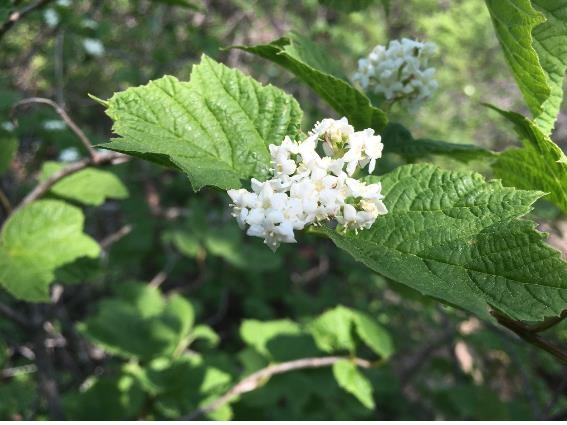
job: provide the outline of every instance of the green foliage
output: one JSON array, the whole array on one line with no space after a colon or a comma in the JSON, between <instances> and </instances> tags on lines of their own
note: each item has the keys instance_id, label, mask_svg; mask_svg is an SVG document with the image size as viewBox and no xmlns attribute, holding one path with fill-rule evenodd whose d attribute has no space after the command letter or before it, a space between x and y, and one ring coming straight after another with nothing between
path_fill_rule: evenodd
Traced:
<instances>
[{"instance_id":1,"label":"green foliage","mask_svg":"<svg viewBox=\"0 0 567 425\"><path fill-rule=\"evenodd\" d=\"M270 86L265 87L236 70L232 70L203 55L201 62L193 68L190 82L181 82L169 75L142 87L134 88L115 94L106 104L108 114L115 122L113 130L122 137L102 146L108 149L126 153L179 169L187 174L195 190L211 185L226 189L241 187L240 179L261 178L267 176L270 157L267 147L270 143L280 144L285 135L294 135L298 130L302 114L297 102L277 88Z\"/></svg>"},{"instance_id":2,"label":"green foliage","mask_svg":"<svg viewBox=\"0 0 567 425\"><path fill-rule=\"evenodd\" d=\"M54 185L50 190L54 194L63 198L76 201L86 205L101 206L107 198L116 199L123 199L127 198L129 194L127 189L117 176L110 172L90 168L85 169L66 177ZM40 175L40 181L45 181L52 175L64 168L63 164L48 161L44 163Z\"/></svg>"},{"instance_id":3,"label":"green foliage","mask_svg":"<svg viewBox=\"0 0 567 425\"><path fill-rule=\"evenodd\" d=\"M368 7L374 3L378 3L377 0L319 0L319 3L327 7L344 12L351 12L358 11L364 9Z\"/></svg>"},{"instance_id":4,"label":"green foliage","mask_svg":"<svg viewBox=\"0 0 567 425\"><path fill-rule=\"evenodd\" d=\"M54 277L54 273L57 268L83 256L96 257L100 249L94 240L82 233L84 217L80 210L60 201L45 200L31 203L15 213L6 221L0 234L0 282L5 289L17 298L29 301L49 301L48 288Z\"/></svg>"},{"instance_id":5,"label":"green foliage","mask_svg":"<svg viewBox=\"0 0 567 425\"><path fill-rule=\"evenodd\" d=\"M493 108L512 122L517 133L525 147L509 149L497 156L497 160L492 166L496 176L502 178L504 184L523 189L534 189L546 192L546 198L557 205L563 212L567 214L567 158L560 148L547 136L541 131L535 123L519 114L500 110Z\"/></svg>"},{"instance_id":6,"label":"green foliage","mask_svg":"<svg viewBox=\"0 0 567 425\"><path fill-rule=\"evenodd\" d=\"M130 283L119 286L117 290L117 297L103 301L99 304L97 313L81 324L80 331L90 339L102 346L108 352L126 357L133 357L143 360L147 360L161 356L169 356L180 353L188 344L194 320L194 311L192 305L181 296L174 295L166 299L162 296L158 289L141 284Z\"/></svg>"},{"instance_id":7,"label":"green foliage","mask_svg":"<svg viewBox=\"0 0 567 425\"><path fill-rule=\"evenodd\" d=\"M7 132L5 132L0 129L0 174L1 174L7 171L10 165L12 160L16 153L18 146L18 140L14 136Z\"/></svg>"},{"instance_id":8,"label":"green foliage","mask_svg":"<svg viewBox=\"0 0 567 425\"><path fill-rule=\"evenodd\" d=\"M333 365L333 373L339 386L356 397L363 405L369 409L374 409L375 405L372 395L373 392L371 384L368 380L352 362L348 360L340 360Z\"/></svg>"},{"instance_id":9,"label":"green foliage","mask_svg":"<svg viewBox=\"0 0 567 425\"><path fill-rule=\"evenodd\" d=\"M382 178L384 201L390 211L387 215L379 218L370 230L358 233L340 234L328 228L322 228L321 232L329 236L337 245L374 270L394 280L405 284L423 293L468 310L484 318L488 318L488 308L497 309L516 319L538 321L545 317L559 315L564 308L567 291L563 277L567 272L567 264L562 261L559 253L542 243L544 236L533 229L533 223L516 219L529 211L532 203L542 195L538 192L521 191L503 187L498 181L486 182L478 173L442 171L430 165L412 165L400 167Z\"/></svg>"},{"instance_id":10,"label":"green foliage","mask_svg":"<svg viewBox=\"0 0 567 425\"><path fill-rule=\"evenodd\" d=\"M488 158L492 156L491 152L478 146L465 144L457 144L428 139L414 139L409 131L399 123L389 123L384 130L382 137L385 152L399 154L409 161L413 161L421 159L430 155L441 155L450 157L459 161L466 162L479 159Z\"/></svg>"},{"instance_id":11,"label":"green foliage","mask_svg":"<svg viewBox=\"0 0 567 425\"><path fill-rule=\"evenodd\" d=\"M373 106L368 98L361 92L350 84L345 76L320 48L308 40L295 34L274 41L269 44L253 46L239 46L237 47L270 60L286 68L307 84L341 115L346 116L351 124L357 129L372 128L380 132L386 124L387 118L384 112Z\"/></svg>"},{"instance_id":12,"label":"green foliage","mask_svg":"<svg viewBox=\"0 0 567 425\"><path fill-rule=\"evenodd\" d=\"M512 69L514 76L538 127L547 135L553 128L563 95L563 81L567 64L567 8L562 0L520 0L486 0L497 34L508 62Z\"/></svg>"},{"instance_id":13,"label":"green foliage","mask_svg":"<svg viewBox=\"0 0 567 425\"><path fill-rule=\"evenodd\" d=\"M313 335L318 347L322 350L329 353L345 350L352 354L355 353L357 342L355 338L355 334L377 355L386 360L393 352L393 345L389 335L376 320L373 319L363 312L341 306L335 308L324 313L310 324L309 329Z\"/></svg>"},{"instance_id":14,"label":"green foliage","mask_svg":"<svg viewBox=\"0 0 567 425\"><path fill-rule=\"evenodd\" d=\"M208 255L222 258L225 262L238 269L259 272L276 269L281 265L281 258L266 250L264 245L257 240L243 239L243 234L232 222L225 224L208 223L204 211L196 210L192 216L185 222L183 226L179 226L164 235L164 239L171 241L180 252L189 258L203 258Z\"/></svg>"}]
</instances>

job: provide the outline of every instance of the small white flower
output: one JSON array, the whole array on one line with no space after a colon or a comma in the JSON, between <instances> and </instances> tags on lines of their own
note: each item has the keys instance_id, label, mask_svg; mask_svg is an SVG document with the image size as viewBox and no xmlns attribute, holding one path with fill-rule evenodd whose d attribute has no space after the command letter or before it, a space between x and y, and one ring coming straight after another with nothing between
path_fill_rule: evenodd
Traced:
<instances>
[{"instance_id":1,"label":"small white flower","mask_svg":"<svg viewBox=\"0 0 567 425\"><path fill-rule=\"evenodd\" d=\"M391 40L387 48L383 46L376 46L367 57L358 61L358 70L352 75L352 80L365 90L381 96L390 101L400 101L410 108L414 108L432 95L437 88L437 83L434 78L435 69L428 66L429 60L437 53L437 46L430 42L424 43L404 38L400 40Z\"/></svg>"},{"instance_id":2,"label":"small white flower","mask_svg":"<svg viewBox=\"0 0 567 425\"><path fill-rule=\"evenodd\" d=\"M339 120L324 119L316 125L305 140L297 142L286 137L279 146L269 145L273 166L273 178L266 181L251 179L251 192L244 189L229 190L228 194L232 201L232 214L249 236L261 237L266 245L274 251L283 243L296 243L294 231L303 229L307 225L335 219L344 231L351 230L357 231L370 227L378 216L388 212L383 203L380 184L367 184L351 177L359 167L365 167L368 163L370 173L374 170L376 160L381 156L383 146L379 135L375 135L371 128L356 132L345 117ZM328 156L321 157L317 151L319 141L323 143L323 148Z\"/></svg>"}]
</instances>

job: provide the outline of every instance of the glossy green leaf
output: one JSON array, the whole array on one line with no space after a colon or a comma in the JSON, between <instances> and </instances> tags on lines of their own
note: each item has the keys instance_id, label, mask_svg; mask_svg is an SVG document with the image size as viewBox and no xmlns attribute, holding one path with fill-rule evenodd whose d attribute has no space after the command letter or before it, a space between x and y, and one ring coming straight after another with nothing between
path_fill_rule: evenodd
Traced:
<instances>
[{"instance_id":1,"label":"glossy green leaf","mask_svg":"<svg viewBox=\"0 0 567 425\"><path fill-rule=\"evenodd\" d=\"M289 70L308 85L342 116L346 116L351 124L357 129L372 128L379 132L385 127L387 120L385 113L372 105L368 97L350 84L347 78L331 61L323 49L315 45L310 41L295 34L274 41L269 44L252 46L236 46L239 48L263 57L280 65Z\"/></svg>"},{"instance_id":2,"label":"glossy green leaf","mask_svg":"<svg viewBox=\"0 0 567 425\"><path fill-rule=\"evenodd\" d=\"M49 284L54 280L54 273L57 268L80 257L96 257L99 253L99 245L92 239L83 233L84 216L80 210L63 202L52 200L40 200L32 203L13 214L5 223L0 234L0 284L9 292L17 298L29 301L49 301Z\"/></svg>"},{"instance_id":3,"label":"glossy green leaf","mask_svg":"<svg viewBox=\"0 0 567 425\"><path fill-rule=\"evenodd\" d=\"M567 65L567 4L562 0L486 0L496 32L514 76L538 127L547 135L553 128L561 104L563 93L563 81Z\"/></svg>"},{"instance_id":4,"label":"glossy green leaf","mask_svg":"<svg viewBox=\"0 0 567 425\"><path fill-rule=\"evenodd\" d=\"M504 184L523 189L541 190L547 193L546 198L560 208L567 215L567 158L560 148L533 123L522 115L493 108L513 123L516 131L523 143L523 148L515 148L509 149L499 155L493 166L494 174L503 180Z\"/></svg>"},{"instance_id":5,"label":"glossy green leaf","mask_svg":"<svg viewBox=\"0 0 567 425\"><path fill-rule=\"evenodd\" d=\"M116 94L107 102L103 102L107 107L107 113L114 121L113 131L121 137L102 147L177 168L187 174L196 191L207 184L225 189L241 187L240 179L264 178L269 174L270 158L267 145L280 143L286 135L294 136L298 132L302 115L299 105L292 97L272 86L264 86L237 70L228 68L204 55L200 63L193 67L190 82L180 82L175 77L167 76L141 87L132 88Z\"/></svg>"},{"instance_id":6,"label":"glossy green leaf","mask_svg":"<svg viewBox=\"0 0 567 425\"><path fill-rule=\"evenodd\" d=\"M436 140L426 139L414 139L410 132L400 124L396 123L389 123L382 134L382 141L384 145L384 152L389 153L397 153L409 161L413 161L425 158L430 155L440 155L447 156L459 161L465 162L485 158L489 158L494 155L492 152L474 145L450 143Z\"/></svg>"},{"instance_id":7,"label":"glossy green leaf","mask_svg":"<svg viewBox=\"0 0 567 425\"><path fill-rule=\"evenodd\" d=\"M369 409L374 409L375 405L372 394L373 394L373 389L371 384L367 378L362 374L353 362L346 360L341 360L333 364L333 374L337 382L341 388L353 395L366 407Z\"/></svg>"},{"instance_id":8,"label":"glossy green leaf","mask_svg":"<svg viewBox=\"0 0 567 425\"><path fill-rule=\"evenodd\" d=\"M67 199L72 200L88 205L99 206L103 204L106 199L123 199L129 196L128 190L116 175L111 172L92 168L87 168L64 178L53 186L50 191L56 195ZM40 175L40 181L44 181L56 172L64 168L63 164L48 161L44 163Z\"/></svg>"},{"instance_id":9,"label":"glossy green leaf","mask_svg":"<svg viewBox=\"0 0 567 425\"><path fill-rule=\"evenodd\" d=\"M158 289L141 284L124 284L118 290L118 296L101 301L98 306L98 311L79 326L80 331L90 339L102 346L108 352L126 357L133 357L147 360L160 356L172 356L190 334L194 319L194 309L188 301L179 295L173 295L167 299L162 296Z\"/></svg>"},{"instance_id":10,"label":"glossy green leaf","mask_svg":"<svg viewBox=\"0 0 567 425\"><path fill-rule=\"evenodd\" d=\"M341 234L327 227L319 229L339 246L372 269L391 279L405 284L425 294L470 311L484 318L489 318L488 309L497 309L515 319L537 321L549 316L556 316L567 307L567 265L561 258L560 253L544 243L545 235L536 231L532 222L517 219L530 211L533 202L541 196L540 192L517 190L505 187L498 181L486 182L483 177L475 173L443 171L429 164L402 166L382 178L384 201L390 213L379 218L370 229L355 233Z\"/></svg>"}]
</instances>

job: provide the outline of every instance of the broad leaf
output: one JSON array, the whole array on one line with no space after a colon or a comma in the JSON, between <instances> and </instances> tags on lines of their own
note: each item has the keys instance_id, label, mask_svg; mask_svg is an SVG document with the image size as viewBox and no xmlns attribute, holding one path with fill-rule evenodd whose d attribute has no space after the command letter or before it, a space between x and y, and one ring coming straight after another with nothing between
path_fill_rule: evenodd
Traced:
<instances>
[{"instance_id":1,"label":"broad leaf","mask_svg":"<svg viewBox=\"0 0 567 425\"><path fill-rule=\"evenodd\" d=\"M290 71L306 83L342 116L346 116L351 124L357 129L372 128L379 132L383 129L387 122L387 118L384 112L373 106L367 96L351 85L341 71L337 69L324 52L324 50L298 35L292 34L287 37L281 38L265 45L247 46L236 46L239 48L258 55L279 64Z\"/></svg>"},{"instance_id":2,"label":"broad leaf","mask_svg":"<svg viewBox=\"0 0 567 425\"><path fill-rule=\"evenodd\" d=\"M409 161L414 161L418 159L423 159L429 155L440 155L447 156L459 161L465 162L493 156L493 153L475 145L450 143L436 140L426 139L414 139L409 130L397 123L389 123L382 134L382 141L384 145L384 151L388 153L395 153L399 154Z\"/></svg>"},{"instance_id":3,"label":"broad leaf","mask_svg":"<svg viewBox=\"0 0 567 425\"><path fill-rule=\"evenodd\" d=\"M48 287L54 278L54 273L57 268L82 256L95 257L99 255L99 245L92 239L83 233L84 216L80 210L63 202L52 200L40 200L32 203L13 214L6 222L0 234L0 284L17 298L29 301L49 301Z\"/></svg>"},{"instance_id":4,"label":"broad leaf","mask_svg":"<svg viewBox=\"0 0 567 425\"><path fill-rule=\"evenodd\" d=\"M241 187L240 180L255 177L261 179L269 175L270 159L267 145L280 143L286 135L294 136L299 128L302 112L294 99L273 86L264 86L236 70L228 68L203 55L201 62L193 67L190 82L180 82L175 77L167 76L141 87L132 88L116 94L107 102L103 102L107 107L107 113L115 122L112 130L120 137L102 147L135 156L180 169L188 175L195 191L208 184L224 189Z\"/></svg>"},{"instance_id":5,"label":"broad leaf","mask_svg":"<svg viewBox=\"0 0 567 425\"><path fill-rule=\"evenodd\" d=\"M372 386L368 379L359 371L355 364L350 361L345 359L334 363L333 368L333 374L339 386L356 397L367 409L374 409L375 405L372 394L373 390Z\"/></svg>"},{"instance_id":6,"label":"broad leaf","mask_svg":"<svg viewBox=\"0 0 567 425\"><path fill-rule=\"evenodd\" d=\"M516 190L504 187L497 181L486 182L480 175L474 173L445 171L429 165L421 164L400 167L382 178L384 201L389 210L388 214L378 219L370 229L355 233L341 234L327 227L317 230L329 236L335 243L372 269L391 279L405 284L425 294L470 311L484 318L489 318L488 309L497 309L515 319L537 321L549 316L556 316L567 307L567 265L561 258L560 253L544 243L545 235L534 230L534 223L517 219L530 211L532 203L541 196L540 192Z\"/></svg>"},{"instance_id":7,"label":"broad leaf","mask_svg":"<svg viewBox=\"0 0 567 425\"><path fill-rule=\"evenodd\" d=\"M127 189L116 175L108 171L104 171L92 168L87 168L64 178L53 186L50 191L56 195L67 199L77 201L86 205L90 205L97 206L102 205L107 198L116 199L122 199L127 198L129 194ZM44 181L56 172L64 168L63 164L48 161L44 163L40 176L40 181Z\"/></svg>"},{"instance_id":8,"label":"broad leaf","mask_svg":"<svg viewBox=\"0 0 567 425\"><path fill-rule=\"evenodd\" d=\"M523 143L524 147L509 149L499 155L497 160L493 165L493 169L497 177L502 178L504 184L523 189L535 189L547 192L546 198L557 205L567 215L567 158L560 148L531 121L519 114L504 111L493 108L514 123L516 131Z\"/></svg>"},{"instance_id":9,"label":"broad leaf","mask_svg":"<svg viewBox=\"0 0 567 425\"><path fill-rule=\"evenodd\" d=\"M329 310L318 317L308 325L308 330L313 336L318 347L322 350L329 353L344 350L352 353L356 353L356 340L354 337L355 333L373 352L383 358L388 358L393 352L393 345L389 334L377 321L366 314L360 311L341 306L338 306L333 309Z\"/></svg>"},{"instance_id":10,"label":"broad leaf","mask_svg":"<svg viewBox=\"0 0 567 425\"><path fill-rule=\"evenodd\" d=\"M492 0L486 0L499 41L516 80L536 123L545 134L549 134L553 128L561 103L563 92L562 86L567 64L567 6L563 0Z\"/></svg>"},{"instance_id":11,"label":"broad leaf","mask_svg":"<svg viewBox=\"0 0 567 425\"><path fill-rule=\"evenodd\" d=\"M80 331L89 338L102 346L108 352L126 357L133 357L145 360L161 356L172 356L189 335L193 325L194 313L192 305L180 295L173 295L166 300L157 289L140 284L124 284L118 290L118 296L100 302L97 313L89 318L79 326Z\"/></svg>"},{"instance_id":12,"label":"broad leaf","mask_svg":"<svg viewBox=\"0 0 567 425\"><path fill-rule=\"evenodd\" d=\"M287 319L285 320L262 321L252 320L245 320L240 327L240 335L243 341L248 345L252 347L259 353L271 359L272 355L268 348L268 343L272 340L280 336L299 335L302 333L300 326L296 323Z\"/></svg>"}]
</instances>

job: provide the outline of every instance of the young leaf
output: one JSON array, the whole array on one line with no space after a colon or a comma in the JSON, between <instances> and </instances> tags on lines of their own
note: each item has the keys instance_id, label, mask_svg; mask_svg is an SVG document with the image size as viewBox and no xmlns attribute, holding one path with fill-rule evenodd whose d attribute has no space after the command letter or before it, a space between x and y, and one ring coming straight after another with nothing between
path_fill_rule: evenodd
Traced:
<instances>
[{"instance_id":1,"label":"young leaf","mask_svg":"<svg viewBox=\"0 0 567 425\"><path fill-rule=\"evenodd\" d=\"M270 158L267 145L280 143L286 135L294 136L298 132L302 116L301 108L294 99L273 86L264 86L236 70L228 68L203 55L201 62L193 67L190 82L180 82L175 77L167 76L141 87L132 88L114 95L108 102L107 114L115 121L113 131L121 137L101 146L106 148L177 168L187 174L195 191L208 184L224 189L241 187L240 179L264 178L269 174Z\"/></svg>"},{"instance_id":2,"label":"young leaf","mask_svg":"<svg viewBox=\"0 0 567 425\"><path fill-rule=\"evenodd\" d=\"M337 382L341 388L353 395L368 409L374 409L375 405L372 394L373 394L373 389L371 384L368 380L357 368L351 361L344 359L333 364L333 374Z\"/></svg>"},{"instance_id":3,"label":"young leaf","mask_svg":"<svg viewBox=\"0 0 567 425\"><path fill-rule=\"evenodd\" d=\"M63 179L54 185L50 191L58 196L88 205L98 206L103 204L106 198L119 199L123 199L129 196L128 190L116 175L108 171L104 171L92 168L88 168L71 175ZM47 161L43 166L40 175L40 181L45 181L53 174L63 168L63 164Z\"/></svg>"},{"instance_id":4,"label":"young leaf","mask_svg":"<svg viewBox=\"0 0 567 425\"><path fill-rule=\"evenodd\" d=\"M386 126L387 118L383 111L373 106L367 96L351 85L338 69L328 59L323 50L309 41L295 34L274 41L269 44L252 46L234 46L240 49L263 57L284 67L301 79L308 85L342 116L346 116L351 124L357 129L372 128L379 132Z\"/></svg>"},{"instance_id":5,"label":"young leaf","mask_svg":"<svg viewBox=\"0 0 567 425\"><path fill-rule=\"evenodd\" d=\"M540 192L516 190L504 187L497 181L487 182L477 173L444 171L430 165L421 164L403 166L382 177L384 201L389 210L388 214L379 218L369 230L343 234L326 227L319 230L330 237L335 243L372 269L391 279L405 284L423 293L472 312L484 318L489 318L488 308L495 308L515 319L533 321L560 314L567 306L567 264L560 258L560 253L543 243L545 236L534 229L534 223L517 219L530 211L532 203L541 196Z\"/></svg>"},{"instance_id":6,"label":"young leaf","mask_svg":"<svg viewBox=\"0 0 567 425\"><path fill-rule=\"evenodd\" d=\"M301 335L301 329L299 325L292 321L286 319L284 320L280 320L266 321L262 322L257 320L245 320L240 327L240 335L243 341L248 345L255 348L257 352L269 358L273 357L268 348L268 344L271 340L284 335Z\"/></svg>"},{"instance_id":7,"label":"young leaf","mask_svg":"<svg viewBox=\"0 0 567 425\"><path fill-rule=\"evenodd\" d=\"M533 123L528 119L517 113L504 111L491 107L515 124L516 131L523 143L524 147L509 149L499 155L492 167L497 177L501 178L506 185L514 186L521 189L534 189L547 192L546 198L558 206L567 215L567 158L560 148Z\"/></svg>"},{"instance_id":8,"label":"young leaf","mask_svg":"<svg viewBox=\"0 0 567 425\"><path fill-rule=\"evenodd\" d=\"M189 335L193 326L194 312L192 305L185 299L178 295L173 295L166 300L157 289L140 284L126 284L118 290L118 296L100 302L98 312L89 318L79 327L81 332L111 353L127 357L133 357L145 360L161 356L170 356Z\"/></svg>"},{"instance_id":9,"label":"young leaf","mask_svg":"<svg viewBox=\"0 0 567 425\"><path fill-rule=\"evenodd\" d=\"M54 273L57 268L82 256L95 257L99 255L99 245L92 239L83 233L84 216L80 210L61 201L49 200L41 200L32 203L13 214L5 223L0 234L0 284L14 296L23 300L36 302L49 300L48 288L54 277Z\"/></svg>"},{"instance_id":10,"label":"young leaf","mask_svg":"<svg viewBox=\"0 0 567 425\"><path fill-rule=\"evenodd\" d=\"M339 305L333 309L327 311L318 317L309 324L307 328L313 336L318 347L322 350L329 353L344 350L354 354L356 350L356 341L354 338L353 329L363 342L376 354L385 359L389 357L393 352L393 345L389 334L377 321L369 316L365 313Z\"/></svg>"},{"instance_id":11,"label":"young leaf","mask_svg":"<svg viewBox=\"0 0 567 425\"><path fill-rule=\"evenodd\" d=\"M389 123L382 134L382 141L384 145L384 151L390 153L398 153L409 161L413 161L417 159L422 159L428 155L441 155L448 156L459 161L466 162L483 158L488 158L494 155L493 153L475 145L450 143L436 140L426 139L414 139L410 132L400 124L396 123Z\"/></svg>"},{"instance_id":12,"label":"young leaf","mask_svg":"<svg viewBox=\"0 0 567 425\"><path fill-rule=\"evenodd\" d=\"M515 78L538 127L547 135L553 129L563 95L563 80L567 64L567 7L563 0L497 0L486 0L498 38Z\"/></svg>"}]
</instances>

